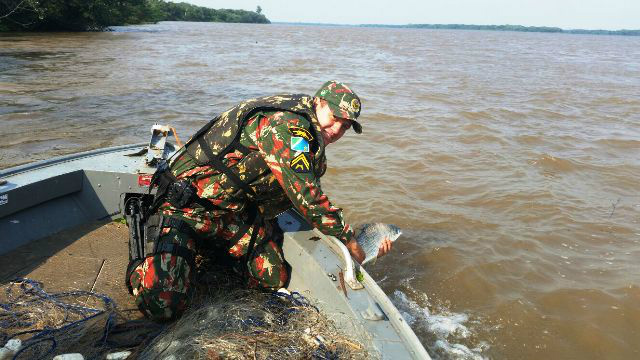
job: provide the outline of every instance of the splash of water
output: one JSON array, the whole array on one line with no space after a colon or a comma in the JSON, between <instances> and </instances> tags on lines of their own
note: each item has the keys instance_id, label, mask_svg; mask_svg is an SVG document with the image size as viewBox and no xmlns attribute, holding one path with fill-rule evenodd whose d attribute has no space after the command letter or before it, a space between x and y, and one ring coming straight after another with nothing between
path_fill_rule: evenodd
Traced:
<instances>
[{"instance_id":1,"label":"splash of water","mask_svg":"<svg viewBox=\"0 0 640 360\"><path fill-rule=\"evenodd\" d=\"M392 301L406 320L408 324L414 328L423 329L434 335L436 340L431 344L425 344L429 349L431 355L438 359L482 360L487 358L480 354L488 348L488 344L483 342L471 349L466 345L459 343L462 340L468 339L472 334L470 330L464 325L469 319L468 315L464 314L445 312L437 314L432 314L427 306L422 307L414 301L408 298L406 294L397 289L393 294Z\"/></svg>"}]
</instances>

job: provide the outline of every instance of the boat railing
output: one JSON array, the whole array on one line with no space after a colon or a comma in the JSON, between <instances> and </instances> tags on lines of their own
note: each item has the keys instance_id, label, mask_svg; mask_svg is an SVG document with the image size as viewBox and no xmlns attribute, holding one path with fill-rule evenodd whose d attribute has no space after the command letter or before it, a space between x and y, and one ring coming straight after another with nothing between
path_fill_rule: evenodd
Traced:
<instances>
[{"instance_id":1,"label":"boat railing","mask_svg":"<svg viewBox=\"0 0 640 360\"><path fill-rule=\"evenodd\" d=\"M336 237L323 235L319 230L315 229L314 230L318 235L319 237L327 239L327 243L335 252L343 258L344 264L343 272L344 276L344 280L346 284L350 286L354 290L363 288L363 285L356 279L355 274L355 265L353 260L346 246L339 240Z\"/></svg>"}]
</instances>

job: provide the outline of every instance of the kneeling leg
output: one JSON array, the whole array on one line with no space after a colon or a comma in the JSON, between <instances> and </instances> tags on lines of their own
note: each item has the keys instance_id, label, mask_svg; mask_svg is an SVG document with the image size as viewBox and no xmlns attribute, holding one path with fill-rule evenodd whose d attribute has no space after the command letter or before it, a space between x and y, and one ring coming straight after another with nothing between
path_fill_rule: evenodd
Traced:
<instances>
[{"instance_id":1,"label":"kneeling leg","mask_svg":"<svg viewBox=\"0 0 640 360\"><path fill-rule=\"evenodd\" d=\"M148 256L131 274L129 278L138 308L149 318L156 321L167 321L172 320L180 316L188 306L192 293L193 274L195 270L185 257L165 252ZM159 243L167 242L179 245L194 252L194 241L189 235L182 233L175 229L163 229L163 233L159 239Z\"/></svg>"},{"instance_id":2,"label":"kneeling leg","mask_svg":"<svg viewBox=\"0 0 640 360\"><path fill-rule=\"evenodd\" d=\"M288 282L289 274L280 246L273 239L269 239L257 245L252 257L247 265L249 272L249 286L259 286L267 289L276 290L283 287Z\"/></svg>"}]
</instances>

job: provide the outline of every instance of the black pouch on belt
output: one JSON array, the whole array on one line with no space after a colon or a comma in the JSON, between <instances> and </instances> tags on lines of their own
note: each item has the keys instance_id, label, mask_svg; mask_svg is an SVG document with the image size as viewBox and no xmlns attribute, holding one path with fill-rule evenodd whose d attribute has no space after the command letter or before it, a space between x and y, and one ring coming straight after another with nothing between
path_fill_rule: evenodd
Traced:
<instances>
[{"instance_id":1,"label":"black pouch on belt","mask_svg":"<svg viewBox=\"0 0 640 360\"><path fill-rule=\"evenodd\" d=\"M169 187L167 194L167 201L173 206L180 209L186 207L192 203L197 198L196 190L191 184L188 180L183 179L178 181L173 182Z\"/></svg>"}]
</instances>

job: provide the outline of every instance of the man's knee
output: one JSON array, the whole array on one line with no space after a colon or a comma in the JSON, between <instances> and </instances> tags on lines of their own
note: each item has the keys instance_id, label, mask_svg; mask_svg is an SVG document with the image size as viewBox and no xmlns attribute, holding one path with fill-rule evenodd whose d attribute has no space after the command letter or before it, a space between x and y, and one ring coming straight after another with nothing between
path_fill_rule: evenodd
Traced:
<instances>
[{"instance_id":1,"label":"man's knee","mask_svg":"<svg viewBox=\"0 0 640 360\"><path fill-rule=\"evenodd\" d=\"M283 267L276 276L261 276L251 271L248 281L249 287L257 288L258 287L270 290L277 290L285 286L289 278L289 273L287 269Z\"/></svg>"},{"instance_id":2,"label":"man's knee","mask_svg":"<svg viewBox=\"0 0 640 360\"><path fill-rule=\"evenodd\" d=\"M187 307L191 296L192 287L191 282L191 270L187 261L180 257L167 253L147 257L131 274L129 280L132 286L137 306L146 316L156 321L165 321L174 319L180 316Z\"/></svg>"},{"instance_id":3,"label":"man's knee","mask_svg":"<svg viewBox=\"0 0 640 360\"><path fill-rule=\"evenodd\" d=\"M286 264L281 254L281 249L272 241L263 244L256 255L248 264L250 277L249 284L253 286L259 286L264 288L276 290L284 286L287 282L289 278L289 272Z\"/></svg>"}]
</instances>

